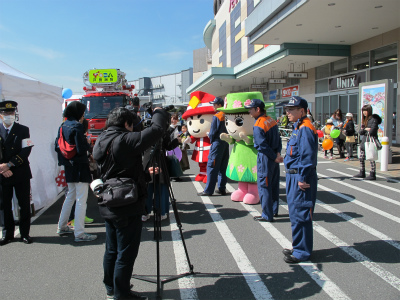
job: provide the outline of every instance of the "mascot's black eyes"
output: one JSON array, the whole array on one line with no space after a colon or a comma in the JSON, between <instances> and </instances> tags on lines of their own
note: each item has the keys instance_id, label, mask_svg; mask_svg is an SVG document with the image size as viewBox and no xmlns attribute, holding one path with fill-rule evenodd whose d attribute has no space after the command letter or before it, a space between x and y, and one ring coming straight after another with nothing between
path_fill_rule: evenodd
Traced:
<instances>
[{"instance_id":1,"label":"mascot's black eyes","mask_svg":"<svg viewBox=\"0 0 400 300\"><path fill-rule=\"evenodd\" d=\"M203 124L204 123L204 119L200 119L200 124Z\"/></svg>"},{"instance_id":2,"label":"mascot's black eyes","mask_svg":"<svg viewBox=\"0 0 400 300\"><path fill-rule=\"evenodd\" d=\"M189 126L191 126L192 125L192 121L189 121Z\"/></svg>"},{"instance_id":3,"label":"mascot's black eyes","mask_svg":"<svg viewBox=\"0 0 400 300\"><path fill-rule=\"evenodd\" d=\"M243 126L243 118L239 117L238 117L236 118L235 119L235 124L239 127Z\"/></svg>"}]
</instances>

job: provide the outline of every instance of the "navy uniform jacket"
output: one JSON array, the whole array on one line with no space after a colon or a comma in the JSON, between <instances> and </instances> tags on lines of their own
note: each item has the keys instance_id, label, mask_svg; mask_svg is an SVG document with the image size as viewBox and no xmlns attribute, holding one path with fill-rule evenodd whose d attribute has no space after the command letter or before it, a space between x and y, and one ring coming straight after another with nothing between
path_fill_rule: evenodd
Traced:
<instances>
[{"instance_id":1,"label":"navy uniform jacket","mask_svg":"<svg viewBox=\"0 0 400 300\"><path fill-rule=\"evenodd\" d=\"M10 162L15 165L10 169L13 173L12 177L6 178L2 176L2 185L11 185L21 181L27 180L32 178L29 161L28 158L31 152L32 145L26 143L30 138L29 128L23 125L16 123L15 122L6 140L6 131L3 125L0 125L0 137L2 140L2 152L3 156L0 163L6 163ZM23 140L24 142L24 148L23 145Z\"/></svg>"},{"instance_id":2,"label":"navy uniform jacket","mask_svg":"<svg viewBox=\"0 0 400 300\"><path fill-rule=\"evenodd\" d=\"M305 117L298 120L294 125L291 137L287 144L286 154L284 160L284 162L286 169L295 169L299 171L296 175L299 182L303 182L310 183L309 178L315 171L317 164L318 142L318 137L315 128L307 117Z\"/></svg>"},{"instance_id":3,"label":"navy uniform jacket","mask_svg":"<svg viewBox=\"0 0 400 300\"><path fill-rule=\"evenodd\" d=\"M275 161L277 154L281 152L282 148L282 143L281 139L279 135L279 130L276 121L269 117L264 114L259 116L256 120L253 128L253 132L254 146L257 151L267 156L269 160Z\"/></svg>"},{"instance_id":4,"label":"navy uniform jacket","mask_svg":"<svg viewBox=\"0 0 400 300\"><path fill-rule=\"evenodd\" d=\"M225 123L225 114L222 112L217 112L213 117L210 130L208 135L210 140L211 145L215 142L221 142L220 138L220 134L223 133L227 133L227 131Z\"/></svg>"}]
</instances>

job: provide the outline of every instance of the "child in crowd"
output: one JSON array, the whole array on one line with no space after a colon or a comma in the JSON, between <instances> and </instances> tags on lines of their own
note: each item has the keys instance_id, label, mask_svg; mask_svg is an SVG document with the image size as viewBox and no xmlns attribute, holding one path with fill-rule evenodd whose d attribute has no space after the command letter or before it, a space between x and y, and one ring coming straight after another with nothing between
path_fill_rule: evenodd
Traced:
<instances>
[{"instance_id":1,"label":"child in crowd","mask_svg":"<svg viewBox=\"0 0 400 300\"><path fill-rule=\"evenodd\" d=\"M353 148L355 141L355 126L353 120L353 116L351 113L347 113L346 116L346 121L343 127L344 129L344 133L346 136L345 144L347 152L347 156L345 160L344 161L354 160L353 159Z\"/></svg>"},{"instance_id":2,"label":"child in crowd","mask_svg":"<svg viewBox=\"0 0 400 300\"><path fill-rule=\"evenodd\" d=\"M333 143L333 139L330 135L331 131L335 128L334 127L332 119L328 119L326 122L325 126L321 129L323 131L324 135L324 139L330 139ZM333 147L328 151L330 151L330 157L329 159L333 160ZM329 157L327 156L328 150L325 150L324 158L326 159Z\"/></svg>"}]
</instances>

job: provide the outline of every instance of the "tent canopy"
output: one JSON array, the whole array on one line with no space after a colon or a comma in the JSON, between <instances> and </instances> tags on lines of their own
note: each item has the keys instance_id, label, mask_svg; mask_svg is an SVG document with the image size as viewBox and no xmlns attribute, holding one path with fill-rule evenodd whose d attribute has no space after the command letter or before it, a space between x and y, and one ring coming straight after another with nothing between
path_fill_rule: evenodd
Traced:
<instances>
[{"instance_id":1,"label":"tent canopy","mask_svg":"<svg viewBox=\"0 0 400 300\"><path fill-rule=\"evenodd\" d=\"M18 111L19 119L18 123L29 127L31 139L34 144L29 159L33 177L31 181L32 194L32 198L36 208L41 208L51 203L57 196L61 189L56 186L55 179L58 173L57 158L54 149L54 142L57 134L57 130L62 120L62 116L59 112L63 102L61 94L62 88L47 84L33 78L19 71L0 61L0 89L1 97L7 100L12 100L18 102Z\"/></svg>"}]
</instances>

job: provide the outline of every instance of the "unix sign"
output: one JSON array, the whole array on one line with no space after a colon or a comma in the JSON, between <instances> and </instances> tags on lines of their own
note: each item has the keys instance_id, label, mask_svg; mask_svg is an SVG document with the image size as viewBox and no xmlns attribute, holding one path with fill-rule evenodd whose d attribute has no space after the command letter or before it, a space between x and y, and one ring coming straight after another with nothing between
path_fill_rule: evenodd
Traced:
<instances>
[{"instance_id":1,"label":"unix sign","mask_svg":"<svg viewBox=\"0 0 400 300\"><path fill-rule=\"evenodd\" d=\"M360 83L365 82L366 78L366 72L362 72L360 73L332 78L329 79L329 90L338 90L356 88L358 87Z\"/></svg>"}]
</instances>

